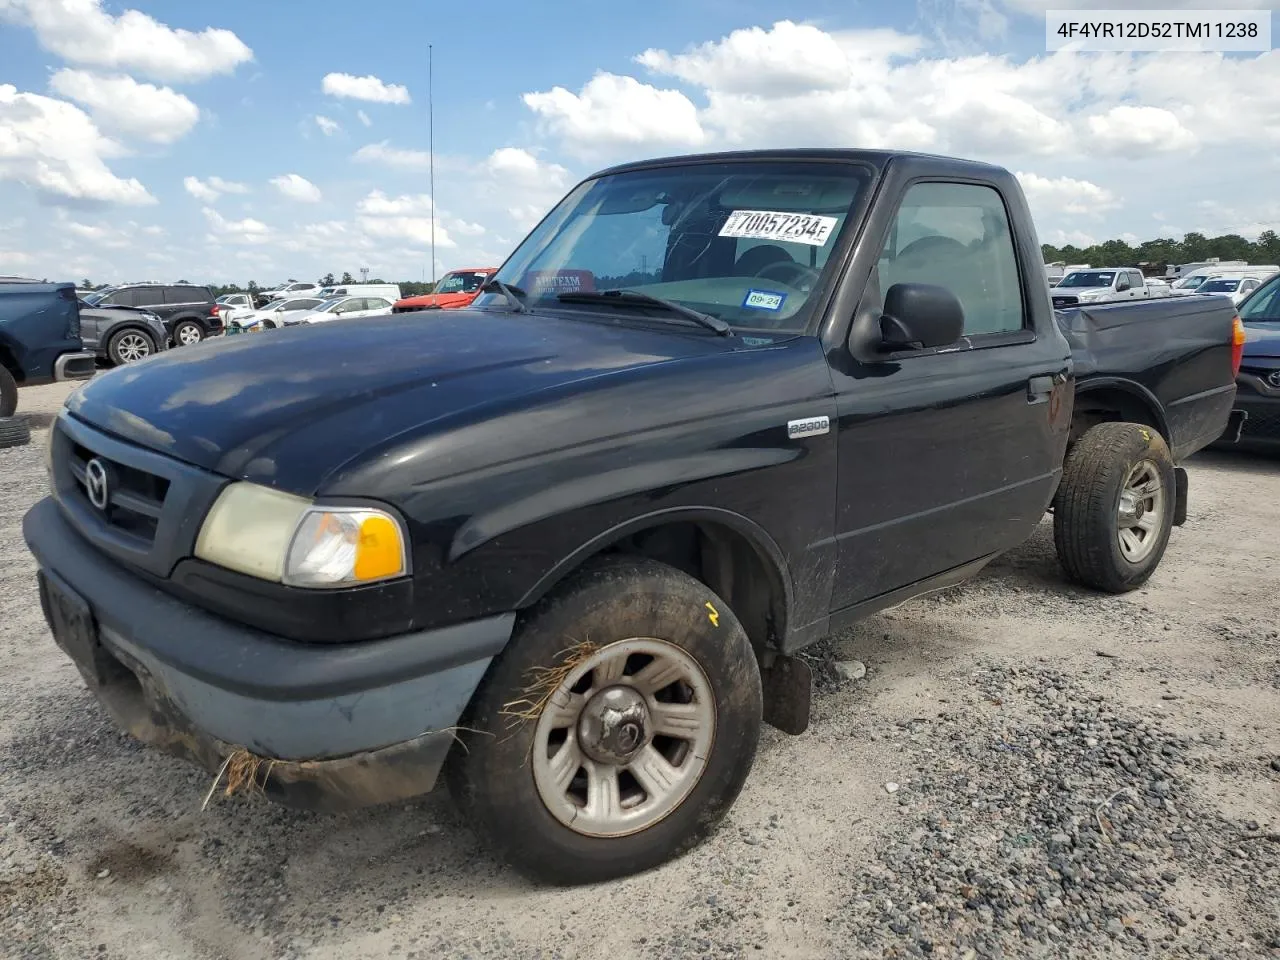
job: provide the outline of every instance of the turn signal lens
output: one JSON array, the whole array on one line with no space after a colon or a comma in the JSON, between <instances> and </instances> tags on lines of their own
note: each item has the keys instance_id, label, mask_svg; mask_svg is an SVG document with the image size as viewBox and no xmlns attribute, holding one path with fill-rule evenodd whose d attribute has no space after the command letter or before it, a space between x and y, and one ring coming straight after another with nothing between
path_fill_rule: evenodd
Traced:
<instances>
[{"instance_id":1,"label":"turn signal lens","mask_svg":"<svg viewBox=\"0 0 1280 960\"><path fill-rule=\"evenodd\" d=\"M1232 342L1232 375L1233 379L1237 376L1242 364L1244 346L1247 338L1245 326L1237 314L1233 319Z\"/></svg>"},{"instance_id":2,"label":"turn signal lens","mask_svg":"<svg viewBox=\"0 0 1280 960\"><path fill-rule=\"evenodd\" d=\"M368 583L402 575L407 572L405 542L399 524L388 515L374 510L317 507L308 512L299 525L290 548L283 581L291 585L306 587L327 587Z\"/></svg>"}]
</instances>

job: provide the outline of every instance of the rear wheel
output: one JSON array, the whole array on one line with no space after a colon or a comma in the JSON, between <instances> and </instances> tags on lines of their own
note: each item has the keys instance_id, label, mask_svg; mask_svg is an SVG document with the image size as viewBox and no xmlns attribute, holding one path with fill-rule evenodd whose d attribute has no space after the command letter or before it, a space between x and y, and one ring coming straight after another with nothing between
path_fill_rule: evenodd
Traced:
<instances>
[{"instance_id":1,"label":"rear wheel","mask_svg":"<svg viewBox=\"0 0 1280 960\"><path fill-rule=\"evenodd\" d=\"M703 584L670 566L647 560L617 559L593 564L533 610L492 666L461 723L461 742L450 761L449 780L454 797L481 834L514 866L536 879L565 884L596 882L647 870L693 847L722 819L740 791L754 760L762 710L761 681L752 645L727 605Z\"/></svg>"},{"instance_id":2,"label":"rear wheel","mask_svg":"<svg viewBox=\"0 0 1280 960\"><path fill-rule=\"evenodd\" d=\"M1057 554L1068 576L1085 585L1117 594L1135 589L1147 581L1161 561L1173 527L1176 485L1173 461L1164 438L1152 428L1132 423L1110 422L1094 426L1077 441L1066 459L1062 481L1054 502L1054 532Z\"/></svg>"},{"instance_id":3,"label":"rear wheel","mask_svg":"<svg viewBox=\"0 0 1280 960\"><path fill-rule=\"evenodd\" d=\"M113 334L108 342L107 353L112 363L118 366L138 361L152 355L155 351L155 345L150 336L138 330L126 329Z\"/></svg>"},{"instance_id":4,"label":"rear wheel","mask_svg":"<svg viewBox=\"0 0 1280 960\"><path fill-rule=\"evenodd\" d=\"M180 346L191 345L201 342L204 338L203 328L193 320L185 320L176 325L173 336L175 344Z\"/></svg>"},{"instance_id":5,"label":"rear wheel","mask_svg":"<svg viewBox=\"0 0 1280 960\"><path fill-rule=\"evenodd\" d=\"M16 410L18 401L17 383L11 372L0 364L0 418L12 416Z\"/></svg>"}]
</instances>

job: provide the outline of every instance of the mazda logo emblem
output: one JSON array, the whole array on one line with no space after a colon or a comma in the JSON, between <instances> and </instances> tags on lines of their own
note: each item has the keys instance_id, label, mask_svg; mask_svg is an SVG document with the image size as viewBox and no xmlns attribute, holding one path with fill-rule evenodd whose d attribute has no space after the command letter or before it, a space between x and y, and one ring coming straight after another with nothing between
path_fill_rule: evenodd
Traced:
<instances>
[{"instance_id":1,"label":"mazda logo emblem","mask_svg":"<svg viewBox=\"0 0 1280 960\"><path fill-rule=\"evenodd\" d=\"M105 463L100 458L94 458L87 463L85 470L85 484L87 496L91 504L99 510L106 510L110 500L110 488L108 471Z\"/></svg>"},{"instance_id":2,"label":"mazda logo emblem","mask_svg":"<svg viewBox=\"0 0 1280 960\"><path fill-rule=\"evenodd\" d=\"M1273 372L1266 378L1268 382L1272 387L1280 388L1280 370Z\"/></svg>"}]
</instances>

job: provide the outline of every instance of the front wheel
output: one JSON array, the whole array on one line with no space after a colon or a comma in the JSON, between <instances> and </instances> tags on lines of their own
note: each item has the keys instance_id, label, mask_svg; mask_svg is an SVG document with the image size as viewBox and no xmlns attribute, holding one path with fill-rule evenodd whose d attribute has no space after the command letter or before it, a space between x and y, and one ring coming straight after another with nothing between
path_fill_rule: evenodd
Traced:
<instances>
[{"instance_id":1,"label":"front wheel","mask_svg":"<svg viewBox=\"0 0 1280 960\"><path fill-rule=\"evenodd\" d=\"M204 340L204 330L199 324L191 320L181 321L175 328L173 336L175 344L179 346L194 345Z\"/></svg>"},{"instance_id":2,"label":"front wheel","mask_svg":"<svg viewBox=\"0 0 1280 960\"><path fill-rule=\"evenodd\" d=\"M138 361L152 355L155 351L155 345L151 338L146 334L134 329L127 329L115 333L110 339L107 350L108 357L114 365L119 366Z\"/></svg>"},{"instance_id":3,"label":"front wheel","mask_svg":"<svg viewBox=\"0 0 1280 960\"><path fill-rule=\"evenodd\" d=\"M1156 430L1136 423L1108 422L1093 427L1076 442L1065 462L1062 481L1054 502L1054 533L1056 552L1068 576L1084 585L1116 594L1136 589L1150 578L1163 557L1172 529L1175 510L1175 468L1166 442Z\"/></svg>"},{"instance_id":4,"label":"front wheel","mask_svg":"<svg viewBox=\"0 0 1280 960\"><path fill-rule=\"evenodd\" d=\"M598 882L650 869L695 846L733 804L753 764L762 714L761 680L749 638L725 603L702 583L668 566L649 560L620 558L593 564L532 610L492 666L461 723L460 743L449 763L449 784L459 807L469 815L479 833L518 869L534 878L560 884Z\"/></svg>"}]
</instances>

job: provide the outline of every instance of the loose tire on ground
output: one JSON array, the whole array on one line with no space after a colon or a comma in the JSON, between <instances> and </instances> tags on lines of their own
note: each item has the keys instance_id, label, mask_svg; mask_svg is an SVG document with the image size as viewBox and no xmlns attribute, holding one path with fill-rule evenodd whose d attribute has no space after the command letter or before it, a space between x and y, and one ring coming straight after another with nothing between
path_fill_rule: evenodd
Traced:
<instances>
[{"instance_id":1,"label":"loose tire on ground","mask_svg":"<svg viewBox=\"0 0 1280 960\"><path fill-rule=\"evenodd\" d=\"M156 345L149 335L137 329L129 328L115 332L108 342L107 353L110 360L115 366L121 366L153 355L156 351Z\"/></svg>"},{"instance_id":2,"label":"loose tire on ground","mask_svg":"<svg viewBox=\"0 0 1280 960\"><path fill-rule=\"evenodd\" d=\"M0 364L0 418L13 416L16 410L18 401L18 389L16 381L12 374Z\"/></svg>"},{"instance_id":3,"label":"loose tire on ground","mask_svg":"<svg viewBox=\"0 0 1280 960\"><path fill-rule=\"evenodd\" d=\"M533 879L558 884L598 882L647 870L692 848L711 831L738 796L754 761L762 713L761 679L751 643L727 604L703 584L670 566L646 559L616 558L593 562L525 615L504 652L495 659L460 723L461 730L446 773L454 799L479 833L508 862Z\"/></svg>"},{"instance_id":4,"label":"loose tire on ground","mask_svg":"<svg viewBox=\"0 0 1280 960\"><path fill-rule=\"evenodd\" d=\"M27 444L31 438L29 426L25 418L15 417L0 418L0 449L19 446Z\"/></svg>"},{"instance_id":5,"label":"loose tire on ground","mask_svg":"<svg viewBox=\"0 0 1280 960\"><path fill-rule=\"evenodd\" d=\"M203 328L196 322L192 320L185 320L176 325L173 332L174 346L193 345L202 341L205 337Z\"/></svg>"},{"instance_id":6,"label":"loose tire on ground","mask_svg":"<svg viewBox=\"0 0 1280 960\"><path fill-rule=\"evenodd\" d=\"M1063 478L1054 502L1054 536L1057 555L1068 577L1086 586L1114 593L1131 591L1147 581L1161 561L1172 530L1176 497L1174 464L1165 440L1155 429L1134 423L1108 422L1093 427L1076 442L1065 461Z\"/></svg>"}]
</instances>

